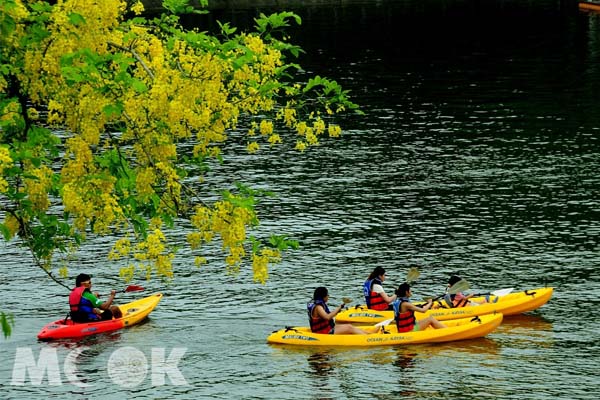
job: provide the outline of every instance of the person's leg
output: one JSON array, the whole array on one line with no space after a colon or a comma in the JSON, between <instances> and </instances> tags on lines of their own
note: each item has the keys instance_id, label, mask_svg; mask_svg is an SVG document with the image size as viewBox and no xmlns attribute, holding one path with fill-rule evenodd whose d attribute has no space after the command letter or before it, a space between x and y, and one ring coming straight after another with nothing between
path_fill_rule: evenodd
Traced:
<instances>
[{"instance_id":1,"label":"person's leg","mask_svg":"<svg viewBox=\"0 0 600 400\"><path fill-rule=\"evenodd\" d=\"M432 316L426 318L419 321L418 320L419 330L423 330L430 326L434 326L432 327L436 329L446 328L446 325L443 324L433 317L430 317Z\"/></svg>"},{"instance_id":2,"label":"person's leg","mask_svg":"<svg viewBox=\"0 0 600 400\"><path fill-rule=\"evenodd\" d=\"M119 307L114 305L109 307L111 308L110 309L114 318L120 318L122 317L122 313Z\"/></svg>"},{"instance_id":3,"label":"person's leg","mask_svg":"<svg viewBox=\"0 0 600 400\"><path fill-rule=\"evenodd\" d=\"M111 310L109 309L105 310L104 310L101 315L101 320L105 321L106 320L110 320L113 318L113 314Z\"/></svg>"},{"instance_id":4,"label":"person's leg","mask_svg":"<svg viewBox=\"0 0 600 400\"><path fill-rule=\"evenodd\" d=\"M350 324L336 324L335 328L334 329L334 334L367 334L369 333L361 329L357 328Z\"/></svg>"}]
</instances>

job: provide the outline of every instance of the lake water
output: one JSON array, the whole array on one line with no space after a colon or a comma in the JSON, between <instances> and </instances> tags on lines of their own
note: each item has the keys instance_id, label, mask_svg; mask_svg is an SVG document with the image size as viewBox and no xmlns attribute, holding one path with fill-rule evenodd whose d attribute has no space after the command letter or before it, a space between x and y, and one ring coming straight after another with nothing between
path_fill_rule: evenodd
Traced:
<instances>
[{"instance_id":1,"label":"lake water","mask_svg":"<svg viewBox=\"0 0 600 400\"><path fill-rule=\"evenodd\" d=\"M148 292L161 291L165 296L147 322L126 330L79 341L39 343L35 336L45 323L66 314L67 293L37 270L26 252L1 243L0 309L16 314L16 326L10 339L1 339L0 386L3 398L135 399L370 399L455 399L595 399L600 391L598 308L600 300L600 15L584 13L555 1L408 0L297 9L305 23L293 33L307 53L301 61L308 72L333 77L349 89L367 114L364 118L348 117L342 124L348 128L343 137L300 155L279 149L259 157L238 155L219 168L226 177L271 190L279 196L261 204L262 231L285 232L303 245L272 270L267 285L252 284L250 270L229 277L217 259L197 270L191 256L179 255L174 283L140 282ZM328 285L334 306L344 295L361 302L361 283L377 264L388 269L387 290L401 283L410 265L417 264L422 274L414 288L415 298L440 293L450 273L459 272L476 291L512 287L519 290L555 286L555 295L545 307L522 316L507 317L499 329L484 338L447 344L361 349L289 348L265 344L268 333L287 325L306 325L305 306L316 286ZM70 267L73 275L83 270L94 275L95 289L103 293L126 285L114 278L116 270L103 260L107 250L101 240L88 245ZM23 385L16 385L13 367L27 357L29 350L34 357L55 355L60 367L60 381L24 379ZM112 376L107 366L128 351L138 355L128 374ZM63 369L64 359L78 351L76 376L89 387L75 386ZM224 10L218 15L244 24L253 13ZM175 370L165 375L165 366L175 368L188 384L179 386ZM117 302L127 302L140 294L118 294Z\"/></svg>"}]
</instances>

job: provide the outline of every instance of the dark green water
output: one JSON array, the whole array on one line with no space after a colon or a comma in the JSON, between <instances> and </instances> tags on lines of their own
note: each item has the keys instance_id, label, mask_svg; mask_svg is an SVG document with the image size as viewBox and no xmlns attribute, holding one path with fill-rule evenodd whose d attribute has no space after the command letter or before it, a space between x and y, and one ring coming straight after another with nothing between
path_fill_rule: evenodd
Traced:
<instances>
[{"instance_id":1,"label":"dark green water","mask_svg":"<svg viewBox=\"0 0 600 400\"><path fill-rule=\"evenodd\" d=\"M308 53L300 60L309 73L334 77L352 92L368 116L347 119L345 136L302 155L277 150L261 158L241 155L218 168L228 177L277 192L278 197L263 203L261 231L286 232L303 244L273 271L266 286L252 284L250 270L235 277L225 276L216 260L198 271L189 256L179 255L175 285L164 287L158 282L143 283L149 291L160 290L166 295L147 323L123 331L78 342L38 343L35 336L43 324L65 313L67 298L62 288L51 285L34 269L28 256L3 243L0 273L0 306L18 315L14 336L1 342L0 385L5 399L28 399L51 395L61 398L386 399L398 398L425 399L595 399L600 388L597 376L600 363L598 312L600 289L600 15L583 13L554 1L418 1L406 0L334 8L316 7L297 10L305 23L293 34ZM298 349L266 345L267 334L283 325L306 325L304 306L316 285L328 285L335 305L345 295L360 301L361 283L378 264L388 268L388 289L402 282L409 264L418 263L422 275L414 290L416 298L438 292L451 272L461 272L475 290L553 286L556 292L549 304L525 316L506 318L501 327L485 338L450 344L364 349ZM153 349L185 348L185 354L177 365L189 385L153 384L150 376L131 389L114 383L106 369L114 353L129 347L150 356ZM92 386L83 389L70 383L63 372L61 385L11 384L17 349L30 348L36 357L44 350L55 349L61 365L71 350L87 347L77 359L78 376ZM71 267L73 275L83 269L94 274L97 290L122 285L113 278L115 269L101 261L106 250L100 242L90 244ZM220 11L219 17L245 24L253 12ZM135 297L124 293L117 299L122 302Z\"/></svg>"}]
</instances>

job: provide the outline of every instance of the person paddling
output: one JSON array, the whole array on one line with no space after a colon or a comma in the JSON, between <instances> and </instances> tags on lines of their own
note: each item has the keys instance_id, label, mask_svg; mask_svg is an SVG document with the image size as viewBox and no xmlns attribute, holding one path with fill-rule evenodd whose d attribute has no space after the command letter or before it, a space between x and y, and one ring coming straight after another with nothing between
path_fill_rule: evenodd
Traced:
<instances>
[{"instance_id":1,"label":"person paddling","mask_svg":"<svg viewBox=\"0 0 600 400\"><path fill-rule=\"evenodd\" d=\"M312 301L307 304L307 309L310 326L312 332L326 334L363 334L376 333L378 329L373 332L367 332L350 324L335 324L334 317L344 308L345 304L344 302L333 311L330 311L327 305L328 297L329 299L328 290L326 287L317 287L314 292Z\"/></svg>"},{"instance_id":2,"label":"person paddling","mask_svg":"<svg viewBox=\"0 0 600 400\"><path fill-rule=\"evenodd\" d=\"M363 285L363 292L365 297L367 308L377 310L379 311L391 309L391 303L398 298L394 295L388 297L383 287L383 283L386 277L386 272L384 268L378 265L370 274Z\"/></svg>"},{"instance_id":3,"label":"person paddling","mask_svg":"<svg viewBox=\"0 0 600 400\"><path fill-rule=\"evenodd\" d=\"M488 295L480 302L471 299L475 294L465 294L459 291L453 294L449 292L451 288L463 279L457 275L452 275L449 279L446 289L446 293L444 297L446 304L452 308L456 308L468 306L475 306L483 304L490 302L494 303L498 301L498 296L492 301L490 301L490 296Z\"/></svg>"},{"instance_id":4,"label":"person paddling","mask_svg":"<svg viewBox=\"0 0 600 400\"><path fill-rule=\"evenodd\" d=\"M436 329L445 328L447 327L432 316L417 321L415 317L415 312L419 312L423 313L430 309L432 305L432 300L430 299L426 305L422 307L418 307L411 303L409 299L412 295L409 283L402 283L395 292L397 298L392 304L394 311L394 318L399 332L421 331L431 326Z\"/></svg>"},{"instance_id":5,"label":"person paddling","mask_svg":"<svg viewBox=\"0 0 600 400\"><path fill-rule=\"evenodd\" d=\"M98 294L90 291L92 284L91 280L92 276L87 274L81 273L76 278L76 286L71 292L69 298L70 313L71 319L75 322L91 322L103 320L109 320L113 318L122 318L122 313L118 306L112 305L117 290L112 290L108 300L104 302L98 299Z\"/></svg>"}]
</instances>

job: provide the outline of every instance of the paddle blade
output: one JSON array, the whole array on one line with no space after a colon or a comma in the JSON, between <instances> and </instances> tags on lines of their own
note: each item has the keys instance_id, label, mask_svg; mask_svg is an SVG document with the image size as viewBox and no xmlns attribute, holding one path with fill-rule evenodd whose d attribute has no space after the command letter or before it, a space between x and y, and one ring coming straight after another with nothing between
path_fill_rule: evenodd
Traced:
<instances>
[{"instance_id":1,"label":"paddle blade","mask_svg":"<svg viewBox=\"0 0 600 400\"><path fill-rule=\"evenodd\" d=\"M407 283L411 283L417 280L420 275L420 273L416 267L411 267L407 273L406 281Z\"/></svg>"},{"instance_id":2,"label":"paddle blade","mask_svg":"<svg viewBox=\"0 0 600 400\"><path fill-rule=\"evenodd\" d=\"M388 319L373 325L376 327L380 327L389 325L394 319Z\"/></svg>"},{"instance_id":3,"label":"paddle blade","mask_svg":"<svg viewBox=\"0 0 600 400\"><path fill-rule=\"evenodd\" d=\"M141 286L135 285L129 285L124 289L124 293L125 292L142 291L146 289L145 288Z\"/></svg>"},{"instance_id":4,"label":"paddle blade","mask_svg":"<svg viewBox=\"0 0 600 400\"><path fill-rule=\"evenodd\" d=\"M501 289L491 292L491 295L495 296L500 297L510 294L514 289L515 288L507 288L505 289Z\"/></svg>"},{"instance_id":5,"label":"paddle blade","mask_svg":"<svg viewBox=\"0 0 600 400\"><path fill-rule=\"evenodd\" d=\"M351 303L352 301L352 299L347 297L343 297L342 300L343 303L346 304Z\"/></svg>"},{"instance_id":6,"label":"paddle blade","mask_svg":"<svg viewBox=\"0 0 600 400\"><path fill-rule=\"evenodd\" d=\"M450 287L448 290L449 295L450 294L454 294L468 290L470 287L469 283L465 280L461 279Z\"/></svg>"}]
</instances>

